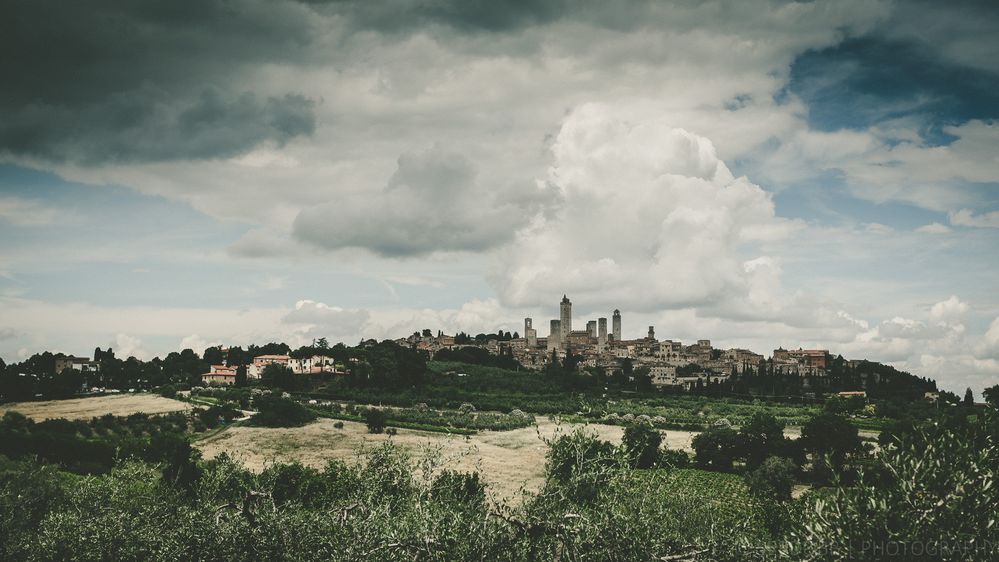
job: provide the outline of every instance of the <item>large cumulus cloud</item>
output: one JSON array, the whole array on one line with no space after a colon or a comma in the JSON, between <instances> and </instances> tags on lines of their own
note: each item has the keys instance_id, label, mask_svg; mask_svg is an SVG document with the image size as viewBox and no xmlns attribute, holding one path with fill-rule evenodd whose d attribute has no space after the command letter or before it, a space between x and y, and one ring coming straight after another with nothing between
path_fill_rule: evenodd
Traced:
<instances>
[{"instance_id":1,"label":"large cumulus cloud","mask_svg":"<svg viewBox=\"0 0 999 562\"><path fill-rule=\"evenodd\" d=\"M503 253L495 278L500 293L507 302L518 305L533 304L556 293L568 292L585 301L643 310L665 307L679 308L750 296L755 281L770 283L773 277L765 273L772 261L747 258L743 251L752 249L752 243L785 236L793 224L776 216L769 194L743 177L736 178L718 157L711 141L683 129L673 128L666 119L653 119L635 123L620 120L608 106L589 104L578 107L566 118L552 147L554 161L547 180L559 193L563 204L555 215L522 232L512 247Z\"/></svg>"}]
</instances>

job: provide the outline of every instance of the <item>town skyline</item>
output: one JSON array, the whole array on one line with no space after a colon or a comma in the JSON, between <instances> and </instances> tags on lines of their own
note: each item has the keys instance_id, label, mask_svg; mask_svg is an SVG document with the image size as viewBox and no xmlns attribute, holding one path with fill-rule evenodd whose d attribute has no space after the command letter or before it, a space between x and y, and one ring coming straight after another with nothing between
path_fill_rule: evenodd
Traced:
<instances>
[{"instance_id":1,"label":"town skyline","mask_svg":"<svg viewBox=\"0 0 999 562\"><path fill-rule=\"evenodd\" d=\"M500 329L493 333L468 334L461 332L450 334L427 327L408 335L384 340L425 353L432 359L439 352L449 352L468 347L480 348L495 356L509 356L521 367L538 371L547 370L553 361L567 361L570 355L581 372L598 372L608 376L639 370L647 373L652 388L691 391L702 385L731 385L741 378L765 372L770 376L791 377L797 392L825 392L841 390L860 394L883 381L865 364L881 364L866 358L850 358L827 348L811 349L777 346L770 355L739 347L715 347L710 339L701 338L686 346L680 339L657 338L654 325L649 325L643 337L623 338L624 318L619 308L612 311L610 329L606 317L584 318L585 330L573 330L573 304L565 292L558 304L558 318L549 319L547 335L539 336L532 317L523 318L523 334ZM331 343L323 337L299 348L312 350L302 356L261 352L244 356L247 361L210 363L210 369L200 377L208 385L231 385L236 383L239 367L249 367L244 376L252 380L261 379L265 367L273 364L288 368L292 374L349 374L350 366L335 362L325 351L339 344L354 345L347 342ZM55 374L69 368L84 372L100 372L100 355L114 356L113 347L102 351L98 346L93 358L56 351L54 361ZM229 356L230 346L219 344L194 352L208 360L208 353L221 358ZM865 373L844 383L842 379L844 369ZM841 389L829 387L831 377L848 386ZM360 338L356 345L363 346L374 339ZM933 380L916 373L908 373L919 379ZM935 400L937 388L934 384L932 394ZM287 342L268 342L268 346Z\"/></svg>"}]
</instances>

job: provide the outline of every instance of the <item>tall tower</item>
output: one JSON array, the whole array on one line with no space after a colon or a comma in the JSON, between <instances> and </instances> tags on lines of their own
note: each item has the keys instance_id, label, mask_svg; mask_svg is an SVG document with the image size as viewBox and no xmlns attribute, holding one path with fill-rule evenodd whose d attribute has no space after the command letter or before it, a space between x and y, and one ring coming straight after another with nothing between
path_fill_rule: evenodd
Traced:
<instances>
[{"instance_id":1,"label":"tall tower","mask_svg":"<svg viewBox=\"0 0 999 562\"><path fill-rule=\"evenodd\" d=\"M571 331L572 322L571 317L571 302L565 294L560 304L560 322L561 336L560 340L563 345L567 342Z\"/></svg>"},{"instance_id":2,"label":"tall tower","mask_svg":"<svg viewBox=\"0 0 999 562\"><path fill-rule=\"evenodd\" d=\"M557 319L552 319L550 322L550 330L547 342L547 346L549 350L554 349L561 349L561 322Z\"/></svg>"},{"instance_id":3,"label":"tall tower","mask_svg":"<svg viewBox=\"0 0 999 562\"><path fill-rule=\"evenodd\" d=\"M592 320L587 321L586 327L588 335L593 338L597 338L597 322Z\"/></svg>"},{"instance_id":4,"label":"tall tower","mask_svg":"<svg viewBox=\"0 0 999 562\"><path fill-rule=\"evenodd\" d=\"M532 330L532 318L528 317L524 319L524 331L525 335L531 328Z\"/></svg>"},{"instance_id":5,"label":"tall tower","mask_svg":"<svg viewBox=\"0 0 999 562\"><path fill-rule=\"evenodd\" d=\"M602 351L606 348L607 342L607 318L603 317L598 319L598 350Z\"/></svg>"},{"instance_id":6,"label":"tall tower","mask_svg":"<svg viewBox=\"0 0 999 562\"><path fill-rule=\"evenodd\" d=\"M617 342L621 341L621 315L619 310L615 309L613 313L612 320L612 330L613 340Z\"/></svg>"},{"instance_id":7,"label":"tall tower","mask_svg":"<svg viewBox=\"0 0 999 562\"><path fill-rule=\"evenodd\" d=\"M537 345L537 337L536 330L532 326L532 318L525 318L525 324L524 337L526 341L526 346L531 349Z\"/></svg>"},{"instance_id":8,"label":"tall tower","mask_svg":"<svg viewBox=\"0 0 999 562\"><path fill-rule=\"evenodd\" d=\"M648 334L647 338L650 340L655 341L654 326L649 326L648 329Z\"/></svg>"}]
</instances>

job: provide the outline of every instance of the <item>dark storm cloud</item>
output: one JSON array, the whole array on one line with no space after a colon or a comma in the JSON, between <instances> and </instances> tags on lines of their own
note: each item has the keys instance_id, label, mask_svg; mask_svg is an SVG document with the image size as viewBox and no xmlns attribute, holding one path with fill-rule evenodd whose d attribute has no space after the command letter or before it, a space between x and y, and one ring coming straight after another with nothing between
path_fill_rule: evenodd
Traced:
<instances>
[{"instance_id":1,"label":"dark storm cloud","mask_svg":"<svg viewBox=\"0 0 999 562\"><path fill-rule=\"evenodd\" d=\"M363 0L302 0L309 4L319 6L350 18L358 27L386 31L405 31L431 23L443 24L463 31L508 31L552 22L566 15L569 7L581 8L589 2L571 2L565 0L400 0L381 2L371 2Z\"/></svg>"},{"instance_id":2,"label":"dark storm cloud","mask_svg":"<svg viewBox=\"0 0 999 562\"><path fill-rule=\"evenodd\" d=\"M578 21L605 28L628 29L649 25L665 12L676 7L652 0L635 0L611 2L604 0L392 0L377 2L365 0L301 0L306 3L349 19L355 28L381 31L406 33L432 25L440 25L464 33L489 32L512 32L565 20ZM719 6L719 11L724 12L727 8Z\"/></svg>"},{"instance_id":3,"label":"dark storm cloud","mask_svg":"<svg viewBox=\"0 0 999 562\"><path fill-rule=\"evenodd\" d=\"M29 155L49 160L96 164L106 162L155 161L236 156L265 141L273 141L280 145L297 136L310 134L315 130L314 102L296 94L263 99L252 93L228 95L214 89L206 89L197 98L179 97L160 90L144 87L110 95L105 100L80 106L33 104L24 105L0 124L0 146L13 153Z\"/></svg>"},{"instance_id":4,"label":"dark storm cloud","mask_svg":"<svg viewBox=\"0 0 999 562\"><path fill-rule=\"evenodd\" d=\"M310 9L295 2L201 0L60 2L41 0L4 2L4 26L0 38L0 71L5 85L0 90L0 152L57 161L68 160L94 164L109 160L142 161L223 157L244 151L266 140L281 143L297 136L310 134L315 128L314 104L292 88L278 95L265 95L239 85L240 77L262 63L307 61L314 34Z\"/></svg>"}]
</instances>

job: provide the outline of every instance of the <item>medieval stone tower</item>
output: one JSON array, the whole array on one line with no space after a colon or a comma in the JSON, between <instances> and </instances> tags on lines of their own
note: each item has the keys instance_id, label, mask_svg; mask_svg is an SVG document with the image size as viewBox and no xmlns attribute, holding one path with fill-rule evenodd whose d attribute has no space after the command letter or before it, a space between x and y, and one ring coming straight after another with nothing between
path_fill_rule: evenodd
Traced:
<instances>
[{"instance_id":1,"label":"medieval stone tower","mask_svg":"<svg viewBox=\"0 0 999 562\"><path fill-rule=\"evenodd\" d=\"M572 316L571 311L572 304L565 294L560 304L560 339L563 344L568 342L571 331Z\"/></svg>"}]
</instances>

